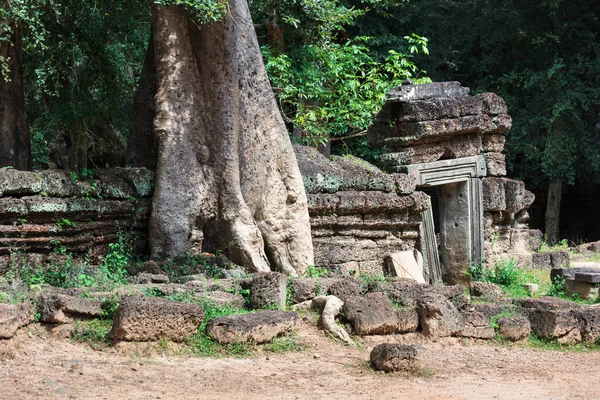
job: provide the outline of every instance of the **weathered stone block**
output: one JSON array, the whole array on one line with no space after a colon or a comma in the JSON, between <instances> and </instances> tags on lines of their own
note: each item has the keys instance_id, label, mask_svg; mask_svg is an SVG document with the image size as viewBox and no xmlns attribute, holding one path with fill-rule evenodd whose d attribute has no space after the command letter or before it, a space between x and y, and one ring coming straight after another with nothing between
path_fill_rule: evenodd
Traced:
<instances>
[{"instance_id":1,"label":"weathered stone block","mask_svg":"<svg viewBox=\"0 0 600 400\"><path fill-rule=\"evenodd\" d=\"M221 307L226 306L231 306L239 309L243 308L245 304L245 300L243 296L218 290L209 292L198 293L195 297L204 298L208 300L216 305Z\"/></svg>"},{"instance_id":2,"label":"weathered stone block","mask_svg":"<svg viewBox=\"0 0 600 400\"><path fill-rule=\"evenodd\" d=\"M250 304L252 308L256 309L277 307L283 309L286 305L287 276L284 274L276 272L263 272L259 273L254 273L251 290Z\"/></svg>"},{"instance_id":3,"label":"weathered stone block","mask_svg":"<svg viewBox=\"0 0 600 400\"><path fill-rule=\"evenodd\" d=\"M491 92L476 94L475 97L482 101L482 108L483 112L491 115L508 114L508 109L504 101L501 97L496 94Z\"/></svg>"},{"instance_id":4,"label":"weathered stone block","mask_svg":"<svg viewBox=\"0 0 600 400\"><path fill-rule=\"evenodd\" d=\"M394 333L396 331L398 324L396 312L393 307L388 297L382 293L372 293L364 297L348 297L343 307L343 314L353 326L355 334L360 335L377 335Z\"/></svg>"},{"instance_id":5,"label":"weathered stone block","mask_svg":"<svg viewBox=\"0 0 600 400\"><path fill-rule=\"evenodd\" d=\"M401 122L427 121L440 119L457 118L463 116L482 114L482 101L476 97L470 96L459 96L455 97L437 97L393 103L392 114L394 119Z\"/></svg>"},{"instance_id":6,"label":"weathered stone block","mask_svg":"<svg viewBox=\"0 0 600 400\"><path fill-rule=\"evenodd\" d=\"M501 177L506 175L507 172L506 168L506 164L505 155L500 153L485 153L484 155L486 163L487 171L488 175L491 176Z\"/></svg>"},{"instance_id":7,"label":"weathered stone block","mask_svg":"<svg viewBox=\"0 0 600 400\"><path fill-rule=\"evenodd\" d=\"M35 313L34 307L29 304L0 304L0 339L8 339L14 336L14 335L19 328L27 325L34 321Z\"/></svg>"},{"instance_id":8,"label":"weathered stone block","mask_svg":"<svg viewBox=\"0 0 600 400\"><path fill-rule=\"evenodd\" d=\"M335 296L341 300L345 302L347 298L352 297L359 296L361 292L361 288L358 284L347 279L339 279L334 282L329 286L327 290L327 294Z\"/></svg>"},{"instance_id":9,"label":"weathered stone block","mask_svg":"<svg viewBox=\"0 0 600 400\"><path fill-rule=\"evenodd\" d=\"M499 334L504 337L511 341L515 342L524 340L528 340L530 335L531 327L530 323L528 319L522 316L514 316L510 317L505 317L498 319L497 323L498 325Z\"/></svg>"},{"instance_id":10,"label":"weathered stone block","mask_svg":"<svg viewBox=\"0 0 600 400\"><path fill-rule=\"evenodd\" d=\"M396 333L405 333L414 332L418 330L420 320L418 312L416 307L410 307L397 310L397 326Z\"/></svg>"},{"instance_id":11,"label":"weathered stone block","mask_svg":"<svg viewBox=\"0 0 600 400\"><path fill-rule=\"evenodd\" d=\"M412 177L406 174L400 173L393 174L394 181L396 185L396 193L399 195L407 195L413 193L416 189L416 183Z\"/></svg>"},{"instance_id":12,"label":"weathered stone block","mask_svg":"<svg viewBox=\"0 0 600 400\"><path fill-rule=\"evenodd\" d=\"M471 295L474 298L487 301L494 302L498 302L504 300L504 293L502 289L495 284L488 282L483 282L471 281L469 286Z\"/></svg>"},{"instance_id":13,"label":"weathered stone block","mask_svg":"<svg viewBox=\"0 0 600 400\"><path fill-rule=\"evenodd\" d=\"M461 86L460 82L454 81L449 82L438 82L419 85L407 84L395 87L390 90L386 93L386 98L388 102L403 102L413 100L418 100L439 97L450 97L465 96L469 94L469 88Z\"/></svg>"},{"instance_id":14,"label":"weathered stone block","mask_svg":"<svg viewBox=\"0 0 600 400\"><path fill-rule=\"evenodd\" d=\"M112 334L116 339L128 341L153 341L163 339L168 339L174 341L181 341L196 333L204 318L204 310L202 306L195 304L183 303L161 298L134 296L122 298L113 321Z\"/></svg>"},{"instance_id":15,"label":"weathered stone block","mask_svg":"<svg viewBox=\"0 0 600 400\"><path fill-rule=\"evenodd\" d=\"M458 336L465 337L483 339L490 339L494 337L494 328L489 323L483 313L477 312L462 312L461 315L463 325L457 333Z\"/></svg>"},{"instance_id":16,"label":"weathered stone block","mask_svg":"<svg viewBox=\"0 0 600 400\"><path fill-rule=\"evenodd\" d=\"M576 318L580 324L581 333L583 341L591 343L597 343L600 339L600 308L594 307L587 307L581 309L574 312Z\"/></svg>"},{"instance_id":17,"label":"weathered stone block","mask_svg":"<svg viewBox=\"0 0 600 400\"><path fill-rule=\"evenodd\" d=\"M482 180L483 206L484 210L488 212L491 211L502 211L506 209L506 197L504 187L504 179L500 178L486 178Z\"/></svg>"},{"instance_id":18,"label":"weathered stone block","mask_svg":"<svg viewBox=\"0 0 600 400\"><path fill-rule=\"evenodd\" d=\"M242 315L222 317L209 321L206 328L206 333L214 340L222 344L243 343L265 343L270 341L274 338L292 330L298 324L299 320L298 313L291 311L265 310L254 313Z\"/></svg>"},{"instance_id":19,"label":"weathered stone block","mask_svg":"<svg viewBox=\"0 0 600 400\"><path fill-rule=\"evenodd\" d=\"M534 253L532 256L532 267L535 269L548 269L552 267L551 260L551 253L547 252L543 252L545 253Z\"/></svg>"},{"instance_id":20,"label":"weathered stone block","mask_svg":"<svg viewBox=\"0 0 600 400\"><path fill-rule=\"evenodd\" d=\"M552 268L568 268L570 264L570 256L568 252L566 251L555 251L550 253L551 255L551 264Z\"/></svg>"},{"instance_id":21,"label":"weathered stone block","mask_svg":"<svg viewBox=\"0 0 600 400\"><path fill-rule=\"evenodd\" d=\"M422 295L418 300L417 307L420 316L421 326L425 336L434 338L450 336L456 334L462 327L462 323L460 313L448 299L444 295L433 292L429 292Z\"/></svg>"},{"instance_id":22,"label":"weathered stone block","mask_svg":"<svg viewBox=\"0 0 600 400\"><path fill-rule=\"evenodd\" d=\"M56 293L42 293L38 298L38 311L40 314L40 321L61 324L70 322L74 319L81 319L99 317L102 315L102 302L97 300L86 299L69 295Z\"/></svg>"},{"instance_id":23,"label":"weathered stone block","mask_svg":"<svg viewBox=\"0 0 600 400\"><path fill-rule=\"evenodd\" d=\"M576 274L576 280L566 280L565 285L566 292L568 296L576 295L585 300L593 300L599 297L598 296L599 290L596 283L591 283L579 280L577 275L581 276L583 274ZM599 281L600 283L600 275L598 275Z\"/></svg>"},{"instance_id":24,"label":"weathered stone block","mask_svg":"<svg viewBox=\"0 0 600 400\"><path fill-rule=\"evenodd\" d=\"M525 201L525 187L524 182L516 180L509 179L505 179L506 205L506 211L513 213L515 213L530 206Z\"/></svg>"},{"instance_id":25,"label":"weathered stone block","mask_svg":"<svg viewBox=\"0 0 600 400\"><path fill-rule=\"evenodd\" d=\"M482 148L483 152L489 153L500 153L503 151L506 139L503 134L486 134L482 136Z\"/></svg>"},{"instance_id":26,"label":"weathered stone block","mask_svg":"<svg viewBox=\"0 0 600 400\"><path fill-rule=\"evenodd\" d=\"M416 365L417 351L416 347L413 345L406 345L386 343L377 346L370 352L370 361L373 368L377 370L386 372L401 371L408 372L414 370Z\"/></svg>"}]
</instances>

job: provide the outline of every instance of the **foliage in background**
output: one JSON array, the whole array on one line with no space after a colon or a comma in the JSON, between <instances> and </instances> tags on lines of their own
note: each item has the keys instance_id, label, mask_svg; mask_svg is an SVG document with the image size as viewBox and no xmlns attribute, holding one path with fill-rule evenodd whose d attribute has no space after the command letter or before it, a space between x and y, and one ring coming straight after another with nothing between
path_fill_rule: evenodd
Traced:
<instances>
[{"instance_id":1,"label":"foliage in background","mask_svg":"<svg viewBox=\"0 0 600 400\"><path fill-rule=\"evenodd\" d=\"M32 139L32 152L34 164L37 168L47 166L51 149L57 153L54 161L61 162L60 158L76 144L79 137L86 136L83 145L89 153L88 161L94 165L104 166L107 161L112 165L118 165L129 130L132 103L148 38L150 26L150 9L144 0L96 0L92 1L64 0L58 2L38 0L39 6L34 7L36 14L33 19L45 29L40 35L25 34L25 79L27 110Z\"/></svg>"},{"instance_id":2,"label":"foliage in background","mask_svg":"<svg viewBox=\"0 0 600 400\"><path fill-rule=\"evenodd\" d=\"M399 43L405 31L419 32L430 39L431 57L417 57L415 62L435 80L458 80L475 92L494 91L505 99L513 120L513 129L507 134L506 153L510 174L526 181L529 188L545 190L550 180L566 184L598 182L600 167L600 8L597 3L584 0L535 0L526 2L514 0L483 0L461 1L413 0L401 9L391 10L392 18L382 18L374 14L367 14L359 18L351 30L352 34L373 36L372 48L382 59L389 47Z\"/></svg>"},{"instance_id":3,"label":"foliage in background","mask_svg":"<svg viewBox=\"0 0 600 400\"><path fill-rule=\"evenodd\" d=\"M385 93L393 87L399 85L408 78L415 78L415 82L426 82L428 78L416 78L420 71L407 54L392 49L382 62L376 61L369 53L368 38L358 37L341 44L335 43L324 45L306 45L285 54L276 55L269 47L262 47L267 70L280 103L285 120L303 131L302 139L304 143L313 146L325 144L330 138L356 134L366 129L385 101ZM425 38L411 36L410 41L415 42L422 51L426 50L427 42Z\"/></svg>"}]
</instances>

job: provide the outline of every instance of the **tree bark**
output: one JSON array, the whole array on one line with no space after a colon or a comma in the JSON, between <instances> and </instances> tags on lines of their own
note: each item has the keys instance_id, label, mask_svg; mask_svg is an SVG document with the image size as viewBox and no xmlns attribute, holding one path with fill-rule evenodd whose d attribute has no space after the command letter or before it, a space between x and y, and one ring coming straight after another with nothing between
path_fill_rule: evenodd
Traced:
<instances>
[{"instance_id":1,"label":"tree bark","mask_svg":"<svg viewBox=\"0 0 600 400\"><path fill-rule=\"evenodd\" d=\"M23 86L23 54L22 31L20 27L8 21L8 25L12 28L12 34L9 42L0 42L0 56L7 60L9 69L8 80L5 80L0 74L0 167L11 166L17 169L26 170L31 168L30 136L25 113L25 104Z\"/></svg>"},{"instance_id":2,"label":"tree bark","mask_svg":"<svg viewBox=\"0 0 600 400\"><path fill-rule=\"evenodd\" d=\"M246 0L229 0L230 13L221 21L210 25L197 26L179 6L153 6L153 19L157 80L155 133L158 143L158 160L149 236L152 257L158 257L178 253L189 247L201 247L205 250L226 250L233 261L252 271L280 270L295 275L314 262L306 196L296 159L267 77ZM211 243L210 238L222 239Z\"/></svg>"},{"instance_id":3,"label":"tree bark","mask_svg":"<svg viewBox=\"0 0 600 400\"><path fill-rule=\"evenodd\" d=\"M154 119L156 112L155 96L157 91L155 58L153 33L151 33L143 65L136 95L133 102L133 110L132 127L128 142L126 160L127 165L138 167L156 168L157 160L157 142L153 134L154 126Z\"/></svg>"},{"instance_id":4,"label":"tree bark","mask_svg":"<svg viewBox=\"0 0 600 400\"><path fill-rule=\"evenodd\" d=\"M545 217L545 231L548 243L552 245L558 242L560 233L559 228L560 212L562 196L562 179L550 179L548 190L548 194Z\"/></svg>"}]
</instances>

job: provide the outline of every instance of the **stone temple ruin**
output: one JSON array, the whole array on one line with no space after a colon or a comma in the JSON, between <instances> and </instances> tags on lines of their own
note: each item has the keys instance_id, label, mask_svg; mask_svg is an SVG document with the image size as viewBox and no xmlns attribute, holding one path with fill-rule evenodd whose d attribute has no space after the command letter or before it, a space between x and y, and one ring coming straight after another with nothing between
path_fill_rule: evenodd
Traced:
<instances>
[{"instance_id":1,"label":"stone temple ruin","mask_svg":"<svg viewBox=\"0 0 600 400\"><path fill-rule=\"evenodd\" d=\"M335 157L330 160L310 148L295 146L308 197L316 264L355 274L372 274L410 277L428 283L465 283L468 265L479 263L485 257L517 257L520 264L538 267L560 266L569 262L563 253L535 253L541 242L541 232L526 228L527 210L535 197L525 189L523 182L506 178L505 158L502 151L511 120L504 101L492 92L470 96L469 90L455 81L423 85L404 85L389 91L385 105L368 133L370 145L387 149L377 167L355 157ZM133 232L139 251L144 251L153 177L153 172L145 169L114 168L97 172L94 181L76 181L65 171L45 171L25 172L5 168L0 171L0 272L8 269L11 259L21 250L30 258L41 260L48 258L57 246L65 246L73 253L81 255L90 248L92 257L100 255L102 247L116 239L118 230Z\"/></svg>"},{"instance_id":2,"label":"stone temple ruin","mask_svg":"<svg viewBox=\"0 0 600 400\"><path fill-rule=\"evenodd\" d=\"M294 146L307 193L316 265L327 267L327 275L319 277L289 277L279 272L260 272L248 277L229 263L218 280L199 275L166 275L162 266L150 259L128 285L111 292L93 292L91 288L48 288L32 292L41 322L59 324L99 317L120 298L113 320L112 337L120 341L151 341L166 338L177 342L197 332L204 318L204 306L156 297L184 294L216 304L261 310L251 314L221 317L207 322L206 333L218 343L265 342L294 328L299 322L298 310L321 311L320 325L344 342L352 341L345 329L351 329L355 335L418 334L431 338L454 336L481 339L492 339L496 332L490 321L497 316L514 315L497 319L498 333L513 341L527 340L530 333L566 344L600 341L600 308L551 297L508 299L501 288L489 282L467 282L468 267L485 259L516 258L521 265L547 269L566 280L566 290L585 299L597 298L600 274L596 268L571 270L567 252L537 252L543 235L525 225L533 198L521 181L505 178L504 136L512 124L503 100L491 92L472 96L457 81L417 86L405 85L392 90L369 132L370 143L387 149L378 167L351 156L327 158L311 148ZM84 257L92 264L100 261L108 244L117 242L124 231L132 235L136 251L144 255L154 178L153 170L118 168L96 171L94 179L78 180L65 171L20 171L0 168L0 278L14 265L67 264L68 258ZM19 328L33 322L36 309L30 303L0 304L0 339L11 338ZM415 349L385 346L372 353L371 363L384 371L414 361ZM0 292L10 293L19 282L0 282ZM388 275L388 280L357 279L357 275ZM291 306L294 311L271 310Z\"/></svg>"},{"instance_id":3,"label":"stone temple ruin","mask_svg":"<svg viewBox=\"0 0 600 400\"><path fill-rule=\"evenodd\" d=\"M397 274L394 264L405 262L400 268L406 274L406 251L415 251L415 261L426 282L465 283L467 267L493 257L517 257L519 264L538 267L558 266L568 262L563 253L537 255L536 250L541 246L541 231L529 229L524 224L528 217L527 210L534 200L532 193L526 190L523 182L506 178L505 156L501 153L511 124L506 105L501 98L491 92L472 96L457 81L425 85L405 85L388 92L386 103L368 133L371 146L384 147L389 151L380 158L380 169L353 157L343 157L330 161L309 149L297 148L298 159L308 193L316 261L323 265L333 265L345 270L381 274ZM405 257L394 257L399 252Z\"/></svg>"}]
</instances>

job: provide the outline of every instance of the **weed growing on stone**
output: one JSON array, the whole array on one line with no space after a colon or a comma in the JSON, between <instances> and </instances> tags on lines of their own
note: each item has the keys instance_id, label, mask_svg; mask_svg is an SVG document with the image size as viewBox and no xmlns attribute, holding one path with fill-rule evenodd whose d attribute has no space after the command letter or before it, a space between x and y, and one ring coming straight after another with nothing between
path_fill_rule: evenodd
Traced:
<instances>
[{"instance_id":1,"label":"weed growing on stone","mask_svg":"<svg viewBox=\"0 0 600 400\"><path fill-rule=\"evenodd\" d=\"M93 320L77 322L71 330L72 340L76 342L88 344L92 349L99 350L108 347L112 342L109 336L110 331L112 327L112 320L100 319L93 319Z\"/></svg>"},{"instance_id":2,"label":"weed growing on stone","mask_svg":"<svg viewBox=\"0 0 600 400\"><path fill-rule=\"evenodd\" d=\"M489 282L499 285L512 298L528 297L531 295L522 285L526 283L539 283L538 278L530 272L523 269L518 266L516 259L496 259L490 266L488 261L484 260L480 263L471 265L467 274L469 278L476 281Z\"/></svg>"},{"instance_id":3,"label":"weed growing on stone","mask_svg":"<svg viewBox=\"0 0 600 400\"><path fill-rule=\"evenodd\" d=\"M495 315L490 318L490 324L495 330L499 329L498 323L497 321L502 318L508 317L512 317L517 315L516 311L512 309L506 309L500 313Z\"/></svg>"}]
</instances>

